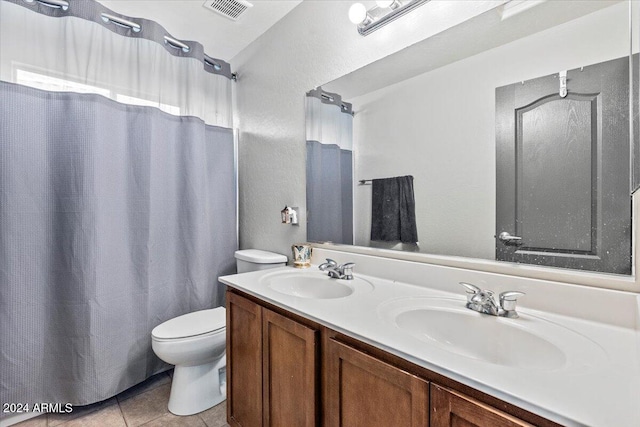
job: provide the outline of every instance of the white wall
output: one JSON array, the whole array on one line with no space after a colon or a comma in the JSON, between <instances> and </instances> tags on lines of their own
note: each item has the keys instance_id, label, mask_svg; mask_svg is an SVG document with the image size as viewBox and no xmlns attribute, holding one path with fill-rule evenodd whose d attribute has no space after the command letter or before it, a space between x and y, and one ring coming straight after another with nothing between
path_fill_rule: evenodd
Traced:
<instances>
[{"instance_id":1,"label":"white wall","mask_svg":"<svg viewBox=\"0 0 640 427\"><path fill-rule=\"evenodd\" d=\"M488 51L357 98L346 100L354 104L355 180L405 175L414 175L418 232L421 252L489 259L495 258L495 88L517 82L628 55L628 5L623 2L562 25ZM371 194L371 186L356 186L354 193L355 244L369 246Z\"/></svg>"},{"instance_id":2,"label":"white wall","mask_svg":"<svg viewBox=\"0 0 640 427\"><path fill-rule=\"evenodd\" d=\"M279 212L285 205L301 207L304 212L306 206L304 93L309 90L383 57L498 5L505 1L432 1L366 37L359 36L354 25L349 22L347 12L353 1L331 1L305 0L274 26L230 61L240 78L234 88L236 114L234 120L239 131L240 248L258 248L290 255L290 244L306 241L305 215L301 215L301 226L281 225Z\"/></svg>"}]
</instances>

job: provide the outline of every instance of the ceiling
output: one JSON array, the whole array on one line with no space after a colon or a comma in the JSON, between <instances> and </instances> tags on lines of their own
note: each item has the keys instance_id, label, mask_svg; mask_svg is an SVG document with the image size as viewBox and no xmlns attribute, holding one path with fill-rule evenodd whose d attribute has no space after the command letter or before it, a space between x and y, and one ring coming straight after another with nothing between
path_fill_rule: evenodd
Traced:
<instances>
[{"instance_id":1,"label":"ceiling","mask_svg":"<svg viewBox=\"0 0 640 427\"><path fill-rule=\"evenodd\" d=\"M100 3L119 14L134 18L144 18L153 20L160 24L174 37L178 39L198 41L203 44L205 53L212 57L229 61L237 54L267 30L299 4L302 0L248 0L254 6L246 11L237 21L233 21L203 7L204 0L99 0Z\"/></svg>"}]
</instances>

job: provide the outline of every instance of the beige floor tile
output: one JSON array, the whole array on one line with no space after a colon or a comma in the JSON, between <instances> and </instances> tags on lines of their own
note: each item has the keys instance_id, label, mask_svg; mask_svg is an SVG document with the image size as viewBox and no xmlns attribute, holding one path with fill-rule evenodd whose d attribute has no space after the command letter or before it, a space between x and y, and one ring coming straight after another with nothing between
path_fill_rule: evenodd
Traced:
<instances>
[{"instance_id":1,"label":"beige floor tile","mask_svg":"<svg viewBox=\"0 0 640 427\"><path fill-rule=\"evenodd\" d=\"M41 415L21 422L13 425L16 427L46 427L47 425L47 414L43 414Z\"/></svg>"},{"instance_id":2,"label":"beige floor tile","mask_svg":"<svg viewBox=\"0 0 640 427\"><path fill-rule=\"evenodd\" d=\"M203 420L197 415L187 416L177 416L173 414L169 413L144 424L140 427L207 427Z\"/></svg>"},{"instance_id":3,"label":"beige floor tile","mask_svg":"<svg viewBox=\"0 0 640 427\"><path fill-rule=\"evenodd\" d=\"M207 427L223 427L228 425L226 420L227 416L226 407L227 402L225 401L209 409L198 414L203 420L206 423Z\"/></svg>"},{"instance_id":4,"label":"beige floor tile","mask_svg":"<svg viewBox=\"0 0 640 427\"><path fill-rule=\"evenodd\" d=\"M81 406L74 406L72 412L67 414L60 414L52 413L48 414L48 426L51 427L57 426L75 419L100 410L113 405L117 404L115 397L94 404Z\"/></svg>"},{"instance_id":5,"label":"beige floor tile","mask_svg":"<svg viewBox=\"0 0 640 427\"><path fill-rule=\"evenodd\" d=\"M94 412L82 416L62 424L61 427L128 427L121 413L119 404L115 403L111 405Z\"/></svg>"},{"instance_id":6,"label":"beige floor tile","mask_svg":"<svg viewBox=\"0 0 640 427\"><path fill-rule=\"evenodd\" d=\"M120 402L120 407L123 415L128 427L136 427L167 414L168 412L167 406L170 390L170 384L164 384L160 386Z\"/></svg>"},{"instance_id":7,"label":"beige floor tile","mask_svg":"<svg viewBox=\"0 0 640 427\"><path fill-rule=\"evenodd\" d=\"M155 375L149 378L145 381L126 390L117 395L118 401L121 402L132 397L143 393L153 389L160 386L171 382L171 378L166 371Z\"/></svg>"}]
</instances>

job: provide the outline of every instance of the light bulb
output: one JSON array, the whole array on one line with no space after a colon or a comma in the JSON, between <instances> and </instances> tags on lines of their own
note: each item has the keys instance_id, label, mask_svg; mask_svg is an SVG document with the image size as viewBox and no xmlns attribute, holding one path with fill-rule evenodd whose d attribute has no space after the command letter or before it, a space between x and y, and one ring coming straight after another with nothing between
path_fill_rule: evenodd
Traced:
<instances>
[{"instance_id":1,"label":"light bulb","mask_svg":"<svg viewBox=\"0 0 640 427\"><path fill-rule=\"evenodd\" d=\"M348 15L351 22L355 24L359 24L365 21L367 17L367 11L365 6L361 3L355 3L350 7Z\"/></svg>"},{"instance_id":2,"label":"light bulb","mask_svg":"<svg viewBox=\"0 0 640 427\"><path fill-rule=\"evenodd\" d=\"M380 1L376 1L376 3L379 8L387 8L391 7L394 2L394 0L378 0Z\"/></svg>"}]
</instances>

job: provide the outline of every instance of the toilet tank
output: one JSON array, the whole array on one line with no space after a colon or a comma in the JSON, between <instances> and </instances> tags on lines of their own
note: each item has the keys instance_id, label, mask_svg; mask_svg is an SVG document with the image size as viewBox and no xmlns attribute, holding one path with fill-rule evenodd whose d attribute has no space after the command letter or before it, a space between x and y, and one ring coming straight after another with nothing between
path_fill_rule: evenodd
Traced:
<instances>
[{"instance_id":1,"label":"toilet tank","mask_svg":"<svg viewBox=\"0 0 640 427\"><path fill-rule=\"evenodd\" d=\"M285 266L288 260L286 256L284 255L266 251L254 249L248 249L244 250L239 250L235 252L235 256L237 265L237 273L241 273L261 270Z\"/></svg>"}]
</instances>

